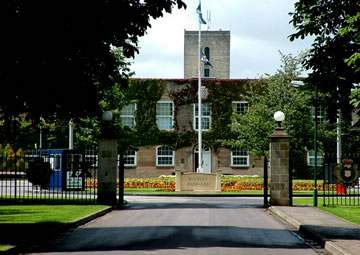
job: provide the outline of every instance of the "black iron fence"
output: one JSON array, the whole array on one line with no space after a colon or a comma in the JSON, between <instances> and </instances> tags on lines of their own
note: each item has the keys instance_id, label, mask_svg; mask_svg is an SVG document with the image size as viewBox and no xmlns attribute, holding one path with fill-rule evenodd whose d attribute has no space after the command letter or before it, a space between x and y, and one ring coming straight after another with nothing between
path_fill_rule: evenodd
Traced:
<instances>
[{"instance_id":1,"label":"black iron fence","mask_svg":"<svg viewBox=\"0 0 360 255\"><path fill-rule=\"evenodd\" d=\"M96 203L97 193L97 153L94 149L80 150L56 149L47 149L45 150L38 150L14 153L7 151L0 153L0 204L11 203L71 203L92 204Z\"/></svg>"},{"instance_id":2,"label":"black iron fence","mask_svg":"<svg viewBox=\"0 0 360 255\"><path fill-rule=\"evenodd\" d=\"M323 173L324 178L323 187L323 206L335 206L339 205L346 206L360 206L360 189L359 172L360 154L346 154L342 155L342 159L338 160L341 163L337 163L337 159L336 154L327 154L324 156Z\"/></svg>"}]
</instances>

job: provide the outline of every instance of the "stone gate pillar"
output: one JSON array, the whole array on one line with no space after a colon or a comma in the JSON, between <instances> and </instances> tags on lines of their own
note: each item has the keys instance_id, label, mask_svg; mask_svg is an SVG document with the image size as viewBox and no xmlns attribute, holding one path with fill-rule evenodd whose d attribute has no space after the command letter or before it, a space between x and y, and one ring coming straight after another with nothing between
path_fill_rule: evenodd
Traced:
<instances>
[{"instance_id":1,"label":"stone gate pillar","mask_svg":"<svg viewBox=\"0 0 360 255\"><path fill-rule=\"evenodd\" d=\"M98 203L101 204L112 205L116 205L117 171L117 139L99 139L98 165Z\"/></svg>"},{"instance_id":2,"label":"stone gate pillar","mask_svg":"<svg viewBox=\"0 0 360 255\"><path fill-rule=\"evenodd\" d=\"M288 135L283 128L277 127L271 136L269 136L270 148L270 165L271 173L270 196L270 204L273 206L292 206L292 200L290 182L291 175L290 174L290 154L289 149L291 136Z\"/></svg>"}]
</instances>

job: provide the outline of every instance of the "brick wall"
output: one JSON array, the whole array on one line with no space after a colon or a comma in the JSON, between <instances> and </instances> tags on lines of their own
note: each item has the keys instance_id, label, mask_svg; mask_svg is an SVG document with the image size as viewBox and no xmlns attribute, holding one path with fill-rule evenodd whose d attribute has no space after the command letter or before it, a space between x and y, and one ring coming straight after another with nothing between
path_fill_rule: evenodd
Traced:
<instances>
[{"instance_id":1,"label":"brick wall","mask_svg":"<svg viewBox=\"0 0 360 255\"><path fill-rule=\"evenodd\" d=\"M125 177L157 177L161 175L171 175L175 173L175 169L181 169L188 172L194 172L194 160L193 147L186 147L178 149L175 153L175 167L160 167L156 166L156 146L152 146L150 147L141 147L137 153L137 166L128 168L125 169ZM214 172L218 169L222 170L223 174L246 175L256 175L263 176L263 159L257 159L250 157L250 167L231 167L231 154L230 150L223 148L219 148L216 152L212 152L212 172Z\"/></svg>"}]
</instances>

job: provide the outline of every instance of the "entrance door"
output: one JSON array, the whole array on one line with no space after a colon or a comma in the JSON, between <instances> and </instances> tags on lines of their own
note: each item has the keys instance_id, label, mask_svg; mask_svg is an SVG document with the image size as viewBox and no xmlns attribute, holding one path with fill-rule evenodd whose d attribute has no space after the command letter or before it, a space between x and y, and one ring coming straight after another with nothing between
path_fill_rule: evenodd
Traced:
<instances>
[{"instance_id":1,"label":"entrance door","mask_svg":"<svg viewBox=\"0 0 360 255\"><path fill-rule=\"evenodd\" d=\"M203 167L202 172L205 173L211 173L211 152L210 148L203 144L202 149L203 147L202 154ZM194 165L194 171L197 172L198 166L198 147L196 147L194 151L194 160L195 164Z\"/></svg>"}]
</instances>

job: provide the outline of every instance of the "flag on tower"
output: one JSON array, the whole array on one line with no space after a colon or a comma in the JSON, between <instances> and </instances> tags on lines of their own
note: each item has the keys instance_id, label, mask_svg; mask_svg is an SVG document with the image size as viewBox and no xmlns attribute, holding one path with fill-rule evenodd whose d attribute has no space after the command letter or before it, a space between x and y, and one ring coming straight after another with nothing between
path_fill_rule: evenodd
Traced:
<instances>
[{"instance_id":1,"label":"flag on tower","mask_svg":"<svg viewBox=\"0 0 360 255\"><path fill-rule=\"evenodd\" d=\"M200 58L202 62L206 65L208 65L212 67L213 67L213 66L207 58L205 53L204 52L202 48L200 48Z\"/></svg>"},{"instance_id":2,"label":"flag on tower","mask_svg":"<svg viewBox=\"0 0 360 255\"><path fill-rule=\"evenodd\" d=\"M202 24L206 24L206 23L202 16L201 9L201 3L199 0L199 5L196 10L196 11L199 15L199 23Z\"/></svg>"}]
</instances>

